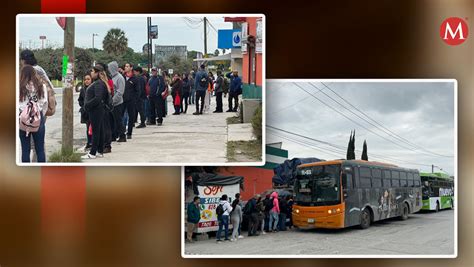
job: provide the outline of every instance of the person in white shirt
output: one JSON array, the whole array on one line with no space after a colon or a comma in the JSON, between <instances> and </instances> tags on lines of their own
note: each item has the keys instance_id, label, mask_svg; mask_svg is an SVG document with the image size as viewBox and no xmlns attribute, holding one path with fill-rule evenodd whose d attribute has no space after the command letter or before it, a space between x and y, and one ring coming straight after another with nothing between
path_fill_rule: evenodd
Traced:
<instances>
[{"instance_id":1,"label":"person in white shirt","mask_svg":"<svg viewBox=\"0 0 474 267\"><path fill-rule=\"evenodd\" d=\"M225 193L221 198L219 204L219 206L221 206L223 211L222 216L218 214L218 218L219 226L217 234L217 242L221 242L221 236L222 230L224 227L224 231L225 241L230 241L229 237L228 236L229 216L232 211L232 207L230 203L228 201L228 197Z\"/></svg>"}]
</instances>

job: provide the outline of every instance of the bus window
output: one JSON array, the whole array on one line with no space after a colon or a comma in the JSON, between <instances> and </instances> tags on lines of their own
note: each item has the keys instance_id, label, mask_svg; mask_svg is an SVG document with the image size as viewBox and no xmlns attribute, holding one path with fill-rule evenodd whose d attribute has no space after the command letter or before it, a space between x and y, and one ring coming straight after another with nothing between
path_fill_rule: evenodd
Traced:
<instances>
[{"instance_id":1,"label":"bus window","mask_svg":"<svg viewBox=\"0 0 474 267\"><path fill-rule=\"evenodd\" d=\"M420 185L420 181L418 180L414 180L414 185L415 187L419 187Z\"/></svg>"},{"instance_id":2,"label":"bus window","mask_svg":"<svg viewBox=\"0 0 474 267\"><path fill-rule=\"evenodd\" d=\"M400 186L403 187L407 187L407 176L406 172L400 172Z\"/></svg>"},{"instance_id":3,"label":"bus window","mask_svg":"<svg viewBox=\"0 0 474 267\"><path fill-rule=\"evenodd\" d=\"M399 179L400 177L400 175L398 171L393 171L391 172L392 176L392 179Z\"/></svg>"},{"instance_id":4,"label":"bus window","mask_svg":"<svg viewBox=\"0 0 474 267\"><path fill-rule=\"evenodd\" d=\"M345 172L343 174L342 180L342 184L344 189L351 189L352 187L352 179L353 179L351 171L353 170L349 167L345 167Z\"/></svg>"},{"instance_id":5,"label":"bus window","mask_svg":"<svg viewBox=\"0 0 474 267\"><path fill-rule=\"evenodd\" d=\"M359 178L359 167L355 167L352 169L354 169L353 186L355 188L356 188L360 187Z\"/></svg>"},{"instance_id":6,"label":"bus window","mask_svg":"<svg viewBox=\"0 0 474 267\"><path fill-rule=\"evenodd\" d=\"M371 186L371 179L366 177L360 177L360 187L365 188L370 188Z\"/></svg>"},{"instance_id":7,"label":"bus window","mask_svg":"<svg viewBox=\"0 0 474 267\"><path fill-rule=\"evenodd\" d=\"M384 177L383 182L383 187L387 188L390 187L391 187L391 180L389 179L385 179Z\"/></svg>"},{"instance_id":8,"label":"bus window","mask_svg":"<svg viewBox=\"0 0 474 267\"><path fill-rule=\"evenodd\" d=\"M408 181L409 180L413 180L414 178L414 177L413 173L408 173L407 176Z\"/></svg>"},{"instance_id":9,"label":"bus window","mask_svg":"<svg viewBox=\"0 0 474 267\"><path fill-rule=\"evenodd\" d=\"M408 181L407 179L408 183L408 187L413 187L414 185L414 181L409 179Z\"/></svg>"},{"instance_id":10,"label":"bus window","mask_svg":"<svg viewBox=\"0 0 474 267\"><path fill-rule=\"evenodd\" d=\"M371 186L371 171L369 168L365 167L360 167L360 187L366 188L370 188Z\"/></svg>"},{"instance_id":11,"label":"bus window","mask_svg":"<svg viewBox=\"0 0 474 267\"><path fill-rule=\"evenodd\" d=\"M381 188L382 186L382 171L379 169L372 169L372 187L377 188Z\"/></svg>"},{"instance_id":12,"label":"bus window","mask_svg":"<svg viewBox=\"0 0 474 267\"><path fill-rule=\"evenodd\" d=\"M398 179L393 179L393 177L391 181L392 187L400 187L400 180Z\"/></svg>"}]
</instances>

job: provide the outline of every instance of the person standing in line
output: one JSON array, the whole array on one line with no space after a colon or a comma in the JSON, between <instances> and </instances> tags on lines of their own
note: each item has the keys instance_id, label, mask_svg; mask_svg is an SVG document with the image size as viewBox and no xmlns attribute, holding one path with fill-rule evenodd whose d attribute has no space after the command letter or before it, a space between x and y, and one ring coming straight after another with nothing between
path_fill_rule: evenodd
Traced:
<instances>
[{"instance_id":1,"label":"person standing in line","mask_svg":"<svg viewBox=\"0 0 474 267\"><path fill-rule=\"evenodd\" d=\"M248 236L257 236L258 223L257 216L257 200L256 202L257 195L256 195L251 199L249 201L247 214L248 214L249 221L248 219L249 226L248 224Z\"/></svg>"},{"instance_id":2,"label":"person standing in line","mask_svg":"<svg viewBox=\"0 0 474 267\"><path fill-rule=\"evenodd\" d=\"M286 219L288 215L288 203L286 197L281 197L279 200L279 206L280 210L279 217L279 231L285 231L287 230L286 225Z\"/></svg>"},{"instance_id":3,"label":"person standing in line","mask_svg":"<svg viewBox=\"0 0 474 267\"><path fill-rule=\"evenodd\" d=\"M195 94L196 90L195 83L195 78L196 74L193 69L190 73L190 82L191 90L189 102L190 105L194 105L195 103Z\"/></svg>"},{"instance_id":4,"label":"person standing in line","mask_svg":"<svg viewBox=\"0 0 474 267\"><path fill-rule=\"evenodd\" d=\"M209 84L208 79L208 75L205 70L205 66L203 63L200 67L200 69L196 75L195 81L196 93L196 112L192 114L195 115L202 115L205 103L205 97ZM199 103L201 100L201 105L199 108Z\"/></svg>"},{"instance_id":5,"label":"person standing in line","mask_svg":"<svg viewBox=\"0 0 474 267\"><path fill-rule=\"evenodd\" d=\"M133 73L133 65L129 63L126 63L124 69L125 88L123 98L124 109L123 113L127 112L128 116L127 130L126 137L128 139L132 139L132 135L135 122L136 102L137 102L139 87L139 82ZM120 138L125 137L125 133L122 133Z\"/></svg>"},{"instance_id":6,"label":"person standing in line","mask_svg":"<svg viewBox=\"0 0 474 267\"><path fill-rule=\"evenodd\" d=\"M289 217L290 221L289 219L289 228L291 229L293 226L292 213L294 201L292 196L288 196L287 198L288 202L288 213L287 213Z\"/></svg>"},{"instance_id":7,"label":"person standing in line","mask_svg":"<svg viewBox=\"0 0 474 267\"><path fill-rule=\"evenodd\" d=\"M190 202L187 207L187 241L191 243L193 243L194 242L192 238L195 230L200 220L200 210L199 206L200 202L200 198L199 196L195 196L193 200L193 202Z\"/></svg>"},{"instance_id":8,"label":"person standing in line","mask_svg":"<svg viewBox=\"0 0 474 267\"><path fill-rule=\"evenodd\" d=\"M145 124L148 125L150 121L151 116L150 107L149 96L150 90L148 82L150 78L148 71L144 70L143 69L143 74L142 76L145 81L145 93L144 104L145 116L146 120Z\"/></svg>"},{"instance_id":9,"label":"person standing in line","mask_svg":"<svg viewBox=\"0 0 474 267\"><path fill-rule=\"evenodd\" d=\"M123 100L123 96L125 88L125 80L123 76L119 73L119 69L118 65L116 61L113 61L108 64L108 69L110 73L113 83L113 91L114 93L112 99L113 110L112 113L114 122L112 132L112 140L117 140L117 142L126 142L125 134L125 126L123 123L124 109Z\"/></svg>"},{"instance_id":10,"label":"person standing in line","mask_svg":"<svg viewBox=\"0 0 474 267\"><path fill-rule=\"evenodd\" d=\"M105 70L98 75L101 80L107 81L108 87L107 86L109 96L108 99L109 103L105 103L105 111L103 123L104 135L104 148L103 153L112 153L112 137L114 125L113 111L112 98L114 93L113 90L113 81L110 74L108 70L108 65L101 63L96 63L101 66Z\"/></svg>"},{"instance_id":11,"label":"person standing in line","mask_svg":"<svg viewBox=\"0 0 474 267\"><path fill-rule=\"evenodd\" d=\"M90 134L89 135L90 122L87 111L85 111L84 106L86 91L92 82L92 80L90 72L86 74L85 74L83 78L83 85L81 89L79 94L78 101L80 107L79 111L81 115L81 123L86 124L86 132L87 142L85 147L84 148L84 152L86 152L91 149L92 143L92 138Z\"/></svg>"},{"instance_id":12,"label":"person standing in line","mask_svg":"<svg viewBox=\"0 0 474 267\"><path fill-rule=\"evenodd\" d=\"M256 209L258 214L258 219L259 225L258 229L260 229L260 233L263 234L265 234L264 228L265 224L265 206L263 201L261 195L257 194L256 197L257 201L256 205Z\"/></svg>"},{"instance_id":13,"label":"person standing in line","mask_svg":"<svg viewBox=\"0 0 474 267\"><path fill-rule=\"evenodd\" d=\"M219 226L217 234L217 240L216 240L218 243L221 242L221 234L224 227L224 233L225 241L229 241L228 235L229 217L229 216L232 211L232 207L228 201L228 197L225 193L221 198L219 204L218 209L220 205L222 208L222 215L218 215L218 222Z\"/></svg>"},{"instance_id":14,"label":"person standing in line","mask_svg":"<svg viewBox=\"0 0 474 267\"><path fill-rule=\"evenodd\" d=\"M229 104L229 109L225 112L237 112L237 111L239 104L239 96L242 92L242 83L241 79L238 75L238 71L233 71L232 73L228 73L226 76L230 79L230 86L228 102ZM233 107L232 103L234 100L234 107Z\"/></svg>"},{"instance_id":15,"label":"person standing in line","mask_svg":"<svg viewBox=\"0 0 474 267\"><path fill-rule=\"evenodd\" d=\"M135 76L138 82L138 92L136 100L136 107L135 120L137 123L138 119L138 115L140 115L140 124L135 128L142 128L146 127L146 120L144 107L145 103L146 93L146 81L144 77L143 76L143 71L141 67L137 66L133 68L134 77Z\"/></svg>"},{"instance_id":16,"label":"person standing in line","mask_svg":"<svg viewBox=\"0 0 474 267\"><path fill-rule=\"evenodd\" d=\"M179 115L181 112L181 107L183 91L183 82L181 79L181 75L177 73L177 74L174 75L173 80L171 84L171 93L173 98L173 102L175 111L172 115Z\"/></svg>"},{"instance_id":17,"label":"person standing in line","mask_svg":"<svg viewBox=\"0 0 474 267\"><path fill-rule=\"evenodd\" d=\"M217 72L217 79L216 79L214 88L216 99L216 108L214 112L212 113L222 113L223 111L222 100L223 88L224 82L224 78L221 71L219 69Z\"/></svg>"},{"instance_id":18,"label":"person standing in line","mask_svg":"<svg viewBox=\"0 0 474 267\"><path fill-rule=\"evenodd\" d=\"M209 72L208 75L208 82L209 84L205 95L204 106L204 111L205 113L209 113L210 112L211 98L214 88L214 77L212 72Z\"/></svg>"},{"instance_id":19,"label":"person standing in line","mask_svg":"<svg viewBox=\"0 0 474 267\"><path fill-rule=\"evenodd\" d=\"M91 75L93 82L86 92L85 104L84 106L88 114L91 121L92 133L92 146L89 153L80 157L83 159L94 159L98 156L103 158L104 142L104 124L103 122L105 114L105 103L108 103L109 91L109 87L103 67L98 64L92 69Z\"/></svg>"},{"instance_id":20,"label":"person standing in line","mask_svg":"<svg viewBox=\"0 0 474 267\"><path fill-rule=\"evenodd\" d=\"M242 215L242 208L240 204L240 200L241 199L237 198L232 203L231 222L233 226L232 236L231 237L230 241L232 242L236 241L239 237L240 233L239 233L242 220L243 216Z\"/></svg>"},{"instance_id":21,"label":"person standing in line","mask_svg":"<svg viewBox=\"0 0 474 267\"><path fill-rule=\"evenodd\" d=\"M189 76L189 74L183 74L182 78L183 84L183 96L181 102L180 108L182 113L186 114L187 113L189 97L191 92L191 86Z\"/></svg>"},{"instance_id":22,"label":"person standing in line","mask_svg":"<svg viewBox=\"0 0 474 267\"><path fill-rule=\"evenodd\" d=\"M271 199L273 206L269 213L270 214L269 223L269 231L278 232L278 224L280 211L278 198L278 194L277 192L273 192L271 195Z\"/></svg>"},{"instance_id":23,"label":"person standing in line","mask_svg":"<svg viewBox=\"0 0 474 267\"><path fill-rule=\"evenodd\" d=\"M165 91L165 82L162 76L158 75L158 72L156 68L152 68L152 75L149 81L150 91L149 99L150 101L150 125L156 125L161 126L163 122L164 113Z\"/></svg>"},{"instance_id":24,"label":"person standing in line","mask_svg":"<svg viewBox=\"0 0 474 267\"><path fill-rule=\"evenodd\" d=\"M30 162L31 138L34 140L37 162L46 162L46 158L44 145L45 133L45 115L48 108L47 86L40 80L33 66L29 65L25 65L21 70L20 75L20 81L19 86L20 90L19 99L19 121L20 125L19 136L21 142L22 156L22 162L25 163Z\"/></svg>"}]
</instances>

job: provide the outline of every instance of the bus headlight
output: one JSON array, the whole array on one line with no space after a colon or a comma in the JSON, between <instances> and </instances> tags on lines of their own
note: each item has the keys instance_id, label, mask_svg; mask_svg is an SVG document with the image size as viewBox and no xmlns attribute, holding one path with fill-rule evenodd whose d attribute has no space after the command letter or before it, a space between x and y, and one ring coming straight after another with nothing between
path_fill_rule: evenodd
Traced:
<instances>
[{"instance_id":1,"label":"bus headlight","mask_svg":"<svg viewBox=\"0 0 474 267\"><path fill-rule=\"evenodd\" d=\"M300 210L299 212L299 209L295 209L295 213L299 214Z\"/></svg>"},{"instance_id":2,"label":"bus headlight","mask_svg":"<svg viewBox=\"0 0 474 267\"><path fill-rule=\"evenodd\" d=\"M332 210L328 210L328 214L331 214L332 212Z\"/></svg>"}]
</instances>

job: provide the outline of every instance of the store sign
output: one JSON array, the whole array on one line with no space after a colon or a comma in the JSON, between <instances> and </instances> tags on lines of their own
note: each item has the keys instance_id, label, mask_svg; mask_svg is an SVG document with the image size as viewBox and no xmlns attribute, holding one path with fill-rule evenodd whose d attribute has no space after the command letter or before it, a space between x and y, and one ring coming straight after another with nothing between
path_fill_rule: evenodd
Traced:
<instances>
[{"instance_id":1,"label":"store sign","mask_svg":"<svg viewBox=\"0 0 474 267\"><path fill-rule=\"evenodd\" d=\"M199 196L201 197L200 201L200 205L201 217L198 226L197 232L201 233L213 231L218 231L218 223L217 218L216 209L219 204L220 198L225 194L229 197L228 201L231 203L236 193L240 193L240 187L239 183L234 185L216 186L198 186ZM229 229L231 226L229 224Z\"/></svg>"},{"instance_id":2,"label":"store sign","mask_svg":"<svg viewBox=\"0 0 474 267\"><path fill-rule=\"evenodd\" d=\"M241 36L241 32L235 31L237 32L233 32L232 39L232 46L235 47L241 47L241 38L242 40Z\"/></svg>"},{"instance_id":3,"label":"store sign","mask_svg":"<svg viewBox=\"0 0 474 267\"><path fill-rule=\"evenodd\" d=\"M156 25L151 25L150 28L150 38L153 39L158 39L158 26Z\"/></svg>"}]
</instances>

